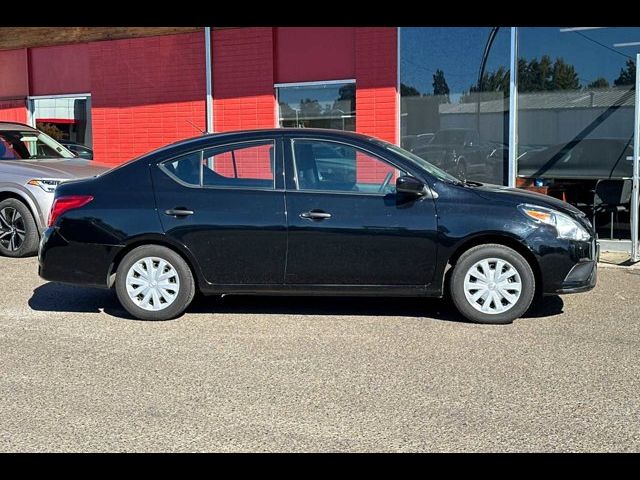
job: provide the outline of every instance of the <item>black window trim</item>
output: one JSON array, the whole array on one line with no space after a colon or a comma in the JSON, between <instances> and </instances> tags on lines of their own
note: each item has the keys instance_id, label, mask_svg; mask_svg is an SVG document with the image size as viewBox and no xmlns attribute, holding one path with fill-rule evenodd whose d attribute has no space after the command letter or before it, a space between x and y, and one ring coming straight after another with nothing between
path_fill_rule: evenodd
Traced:
<instances>
[{"instance_id":1,"label":"black window trim","mask_svg":"<svg viewBox=\"0 0 640 480\"><path fill-rule=\"evenodd\" d=\"M297 172L297 166L295 158L295 154L294 141L299 140L314 141L340 144L366 153L378 159L384 163L390 165L394 168L405 174L411 174L406 169L374 152L365 148L342 140L328 139L318 137L297 136L289 137L293 177L295 188L294 190L286 188L286 180L285 183L285 190L289 192L334 194L383 197L389 193L375 193L352 191L336 191L330 190L300 189L299 186Z\"/></svg>"},{"instance_id":2,"label":"black window trim","mask_svg":"<svg viewBox=\"0 0 640 480\"><path fill-rule=\"evenodd\" d=\"M167 175L173 180L183 186L194 189L208 189L231 190L260 191L273 191L282 192L285 188L276 188L277 166L279 149L278 144L278 137L273 136L260 139L238 140L232 142L198 148L166 159L161 161L157 164L161 171ZM260 143L265 144L270 142L274 148L274 160L273 183L272 188L262 187L223 186L217 185L204 185L203 181L204 169L203 161L205 152L209 150L224 148L228 146L243 145L253 143ZM200 171L199 173L200 181L199 185L192 184L188 183L177 177L164 165L197 152L200 152Z\"/></svg>"}]
</instances>

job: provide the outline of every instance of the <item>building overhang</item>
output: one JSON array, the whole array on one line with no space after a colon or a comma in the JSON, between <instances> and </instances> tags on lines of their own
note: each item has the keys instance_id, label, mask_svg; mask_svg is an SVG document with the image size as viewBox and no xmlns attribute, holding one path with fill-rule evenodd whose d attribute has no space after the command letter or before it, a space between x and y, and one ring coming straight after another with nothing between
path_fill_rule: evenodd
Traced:
<instances>
[{"instance_id":1,"label":"building overhang","mask_svg":"<svg viewBox=\"0 0 640 480\"><path fill-rule=\"evenodd\" d=\"M1 27L0 32L0 50L9 50L36 47L89 42L107 40L134 38L151 36L187 33L203 30L205 27ZM216 29L229 27L211 27Z\"/></svg>"}]
</instances>

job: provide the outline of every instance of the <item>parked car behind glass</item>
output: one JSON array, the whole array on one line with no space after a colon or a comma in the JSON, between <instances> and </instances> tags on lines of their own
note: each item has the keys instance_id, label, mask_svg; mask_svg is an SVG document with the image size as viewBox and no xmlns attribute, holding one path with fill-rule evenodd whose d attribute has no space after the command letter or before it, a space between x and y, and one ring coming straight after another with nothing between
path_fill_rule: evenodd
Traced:
<instances>
[{"instance_id":1,"label":"parked car behind glass","mask_svg":"<svg viewBox=\"0 0 640 480\"><path fill-rule=\"evenodd\" d=\"M436 132L434 136L424 141L416 141L411 152L460 179L468 179L479 180L497 184L501 184L503 164L508 158L507 150L495 143L481 142L478 131L473 129L463 128L446 128Z\"/></svg>"},{"instance_id":2,"label":"parked car behind glass","mask_svg":"<svg viewBox=\"0 0 640 480\"><path fill-rule=\"evenodd\" d=\"M536 294L574 293L592 289L596 282L597 245L593 229L583 213L560 200L526 191L462 181L397 146L358 134L328 130L300 129L276 129L202 136L162 148L93 179L64 183L57 188L49 225L42 238L39 255L39 272L43 279L115 289L120 302L135 318L159 320L177 317L189 306L196 289L206 294L263 294L376 295L442 297L448 290L457 308L467 319L487 323L508 323L525 313Z\"/></svg>"},{"instance_id":3,"label":"parked car behind glass","mask_svg":"<svg viewBox=\"0 0 640 480\"><path fill-rule=\"evenodd\" d=\"M93 160L93 150L85 145L75 142L67 140L62 140L59 142L78 157L90 160Z\"/></svg>"},{"instance_id":4,"label":"parked car behind glass","mask_svg":"<svg viewBox=\"0 0 640 480\"><path fill-rule=\"evenodd\" d=\"M37 251L40 232L46 228L47 218L57 185L64 181L92 176L108 170L108 168L77 157L70 151L50 137L42 132L23 124L7 122L0 122L0 255L19 257L34 255Z\"/></svg>"}]
</instances>

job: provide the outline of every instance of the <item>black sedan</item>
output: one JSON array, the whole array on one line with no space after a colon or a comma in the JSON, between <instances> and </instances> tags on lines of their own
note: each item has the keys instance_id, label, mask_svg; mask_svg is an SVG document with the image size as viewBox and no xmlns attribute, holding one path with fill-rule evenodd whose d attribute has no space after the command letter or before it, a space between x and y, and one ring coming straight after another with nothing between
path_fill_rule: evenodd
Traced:
<instances>
[{"instance_id":1,"label":"black sedan","mask_svg":"<svg viewBox=\"0 0 640 480\"><path fill-rule=\"evenodd\" d=\"M155 151L90 180L69 181L58 186L47 229L40 242L39 274L47 280L115 289L123 307L139 319L162 320L181 316L198 290L205 294L244 294L400 296L443 297L448 291L461 314L471 320L484 323L509 323L526 312L535 295L581 292L592 289L596 282L597 243L590 223L580 211L559 200L521 190L461 181L397 146L363 135L327 130L299 129L274 129L209 135L179 142Z\"/></svg>"}]
</instances>

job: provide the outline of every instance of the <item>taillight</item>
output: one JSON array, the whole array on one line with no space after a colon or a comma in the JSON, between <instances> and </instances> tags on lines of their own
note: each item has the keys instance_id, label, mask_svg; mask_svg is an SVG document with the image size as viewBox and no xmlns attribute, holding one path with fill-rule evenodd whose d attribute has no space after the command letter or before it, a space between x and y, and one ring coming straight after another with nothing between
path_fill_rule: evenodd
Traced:
<instances>
[{"instance_id":1,"label":"taillight","mask_svg":"<svg viewBox=\"0 0 640 480\"><path fill-rule=\"evenodd\" d=\"M48 226L50 227L54 225L58 217L69 210L79 208L84 206L93 200L94 197L89 195L71 195L69 196L63 196L55 199L51 208L49 217Z\"/></svg>"}]
</instances>

